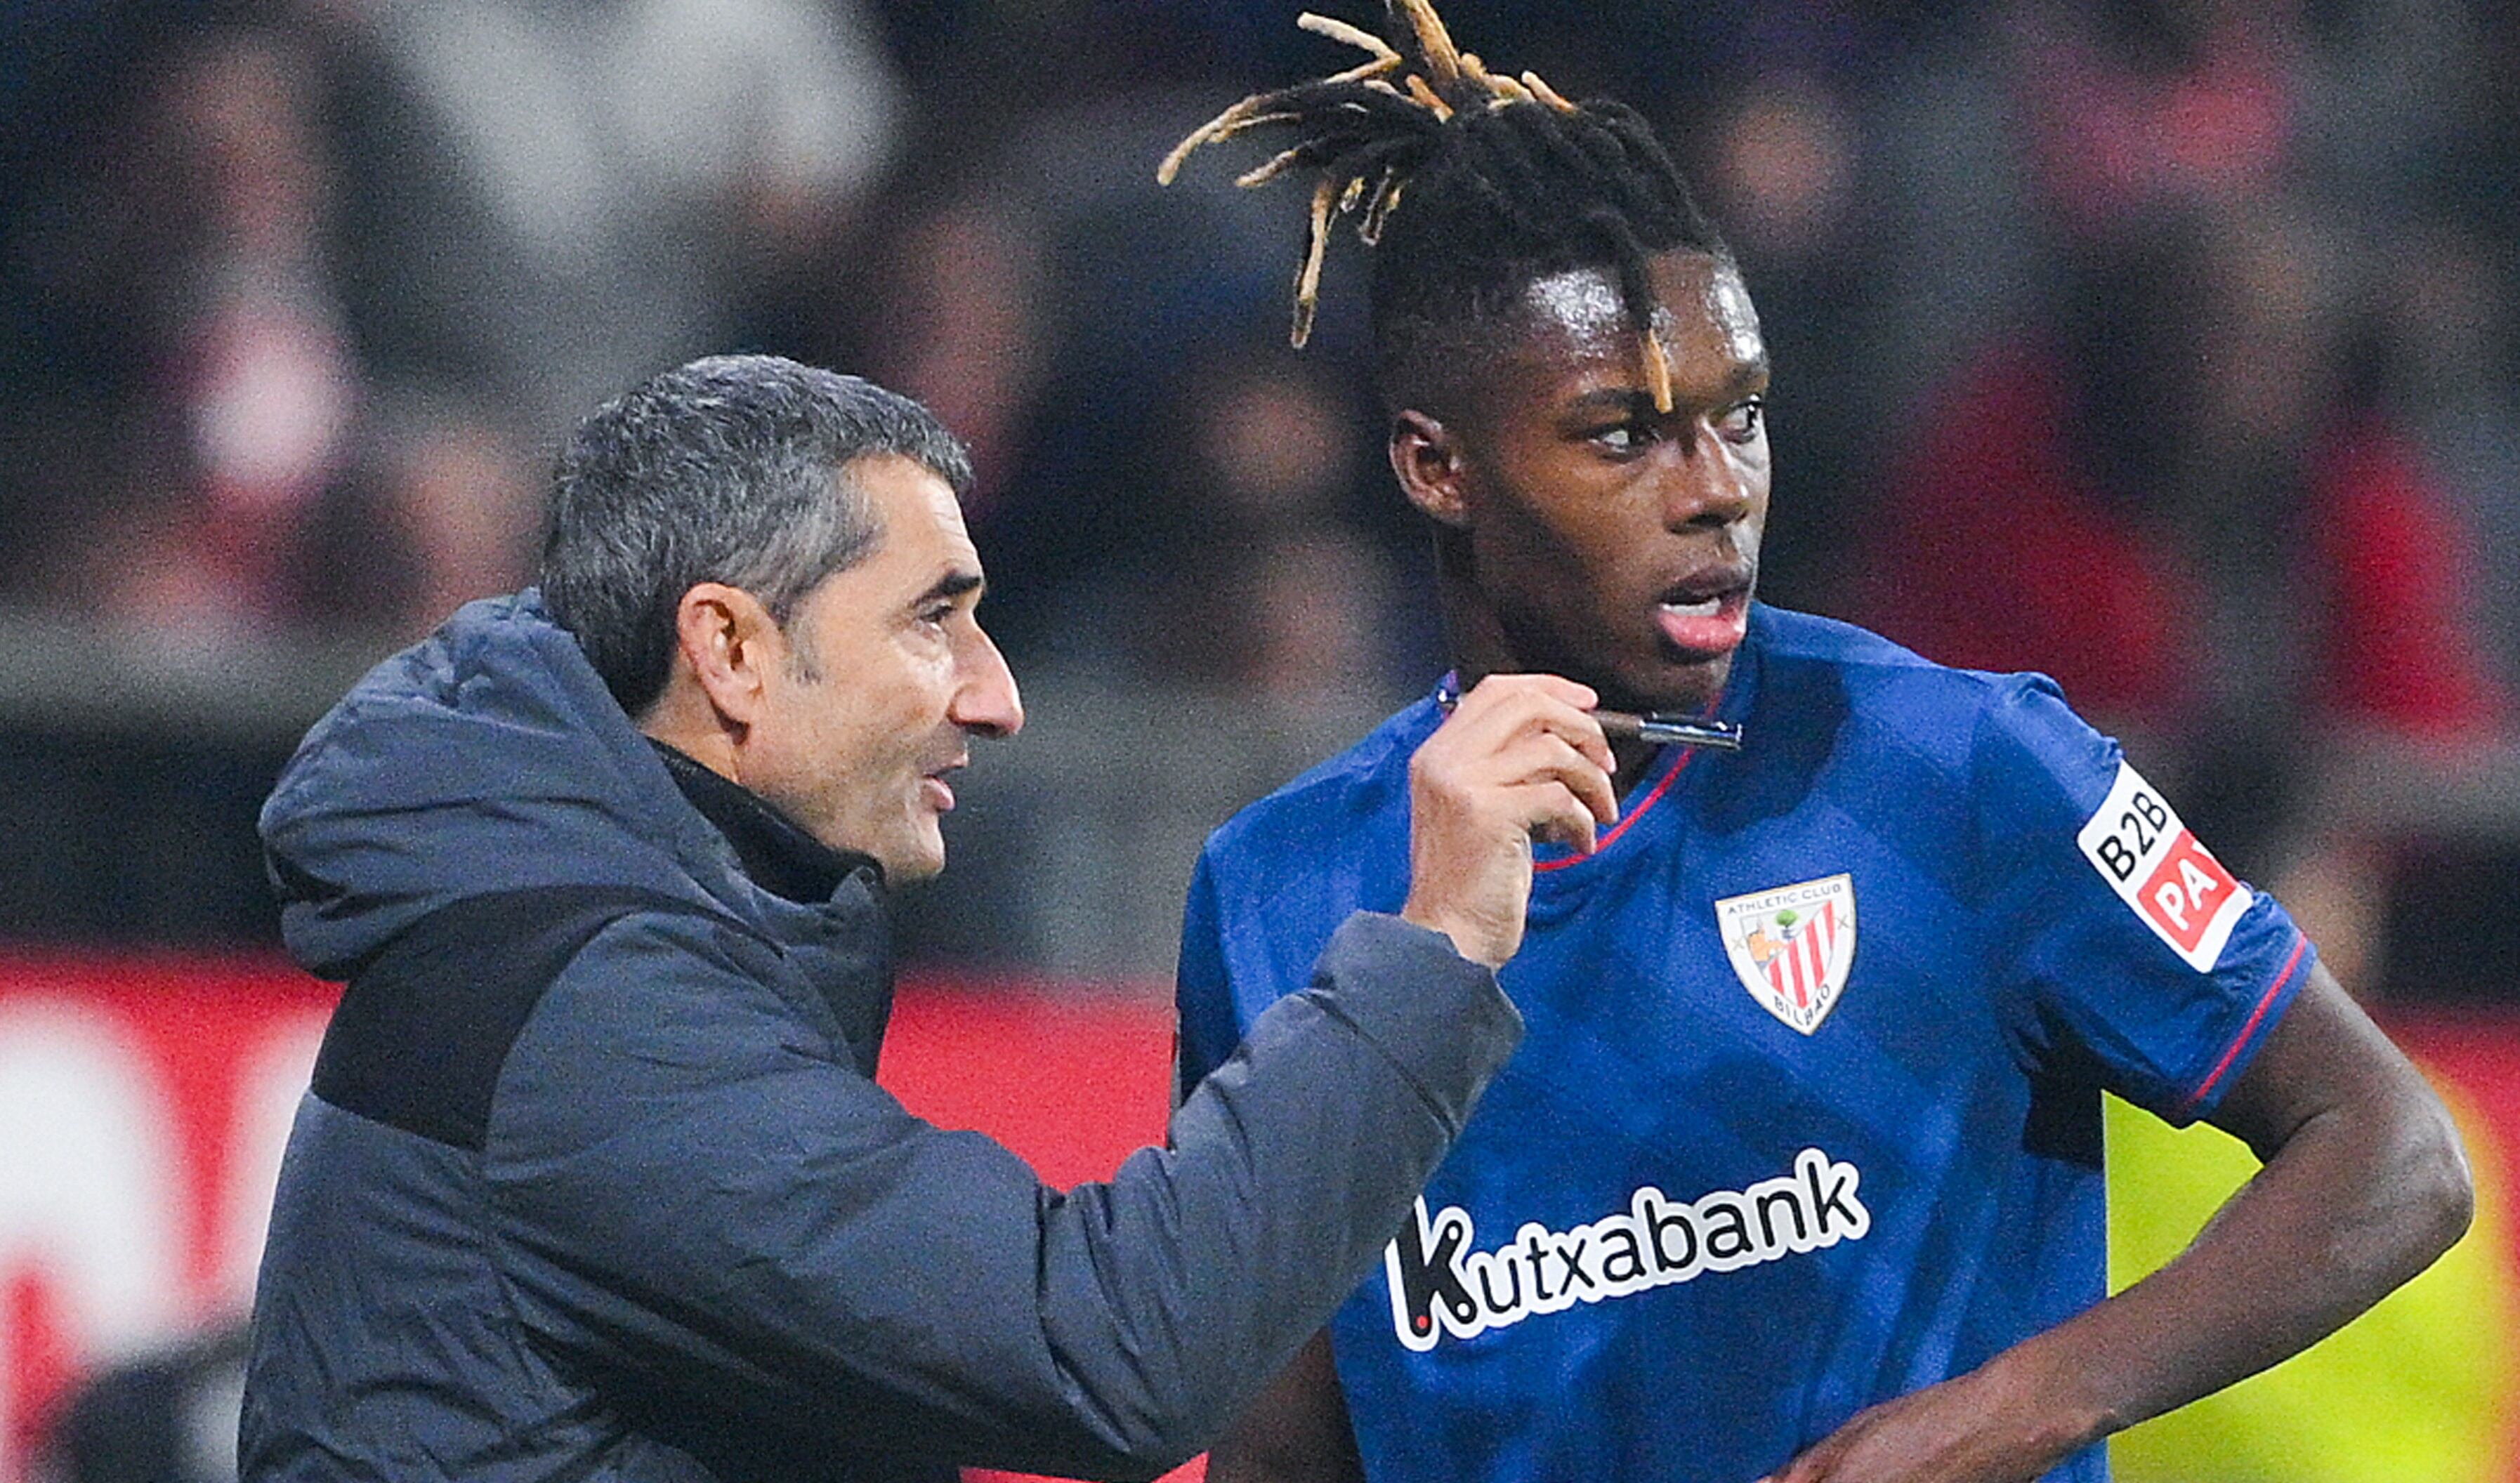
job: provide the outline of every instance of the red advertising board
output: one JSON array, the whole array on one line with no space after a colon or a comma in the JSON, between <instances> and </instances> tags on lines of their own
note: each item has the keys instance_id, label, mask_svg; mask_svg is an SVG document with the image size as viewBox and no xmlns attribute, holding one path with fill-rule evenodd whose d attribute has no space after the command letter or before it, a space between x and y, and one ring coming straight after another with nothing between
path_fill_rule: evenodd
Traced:
<instances>
[{"instance_id":1,"label":"red advertising board","mask_svg":"<svg viewBox=\"0 0 2520 1483\"><path fill-rule=\"evenodd\" d=\"M245 1307L282 1145L335 992L275 963L137 958L85 960L0 958L0 1481L23 1478L30 1443L65 1387L84 1369L163 1346Z\"/></svg>"},{"instance_id":2,"label":"red advertising board","mask_svg":"<svg viewBox=\"0 0 2520 1483\"><path fill-rule=\"evenodd\" d=\"M0 1483L20 1483L47 1416L88 1369L160 1349L246 1308L283 1143L337 991L276 961L136 957L96 959L0 955ZM1051 991L1052 985L929 983L904 986L886 1055L884 1080L916 1109L939 1122L993 1132L1061 1187L1109 1173L1132 1148L1162 1136L1171 1055L1168 1011L1148 997Z\"/></svg>"}]
</instances>

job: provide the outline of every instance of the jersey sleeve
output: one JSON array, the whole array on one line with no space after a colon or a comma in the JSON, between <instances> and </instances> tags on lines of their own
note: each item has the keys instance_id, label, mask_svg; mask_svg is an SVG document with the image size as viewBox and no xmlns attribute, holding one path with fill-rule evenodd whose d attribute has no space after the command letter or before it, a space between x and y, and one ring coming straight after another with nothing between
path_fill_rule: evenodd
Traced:
<instances>
[{"instance_id":1,"label":"jersey sleeve","mask_svg":"<svg viewBox=\"0 0 2520 1483\"><path fill-rule=\"evenodd\" d=\"M2029 675L2012 680L1981 716L1972 754L1988 949L1997 991L2026 1058L2036 1067L2091 1074L2125 1098L2182 1126L2210 1111L2243 1069L2309 974L2316 952L2277 902L2230 875L2110 741L2073 714L2050 680Z\"/></svg>"},{"instance_id":2,"label":"jersey sleeve","mask_svg":"<svg viewBox=\"0 0 2520 1483\"><path fill-rule=\"evenodd\" d=\"M1174 1101L1179 1105L1207 1075L1229 1058L1241 1037L1226 964L1214 868L1208 851L1202 851L1186 901L1176 987L1176 1055Z\"/></svg>"}]
</instances>

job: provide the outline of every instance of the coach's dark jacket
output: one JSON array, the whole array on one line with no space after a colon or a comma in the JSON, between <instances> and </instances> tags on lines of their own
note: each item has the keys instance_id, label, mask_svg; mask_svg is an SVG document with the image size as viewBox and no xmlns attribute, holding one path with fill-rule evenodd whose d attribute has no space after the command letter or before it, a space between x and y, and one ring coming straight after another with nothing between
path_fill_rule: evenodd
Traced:
<instances>
[{"instance_id":1,"label":"coach's dark jacket","mask_svg":"<svg viewBox=\"0 0 2520 1483\"><path fill-rule=\"evenodd\" d=\"M960 1461L1081 1475L1150 1476L1200 1449L1357 1282L1520 1031L1493 977L1405 922L1362 916L1325 953L1315 986L1263 1018L1243 1054L1176 1112L1169 1150L1141 1150L1110 1183L1059 1194L989 1140L920 1123L870 1079L891 994L883 908L873 865L840 858L804 904L767 890L614 703L576 647L527 596L469 606L433 638L378 667L307 737L261 820L293 956L347 986L288 1147L257 1296L240 1451L245 1480L666 1480L929 1477Z\"/></svg>"}]
</instances>

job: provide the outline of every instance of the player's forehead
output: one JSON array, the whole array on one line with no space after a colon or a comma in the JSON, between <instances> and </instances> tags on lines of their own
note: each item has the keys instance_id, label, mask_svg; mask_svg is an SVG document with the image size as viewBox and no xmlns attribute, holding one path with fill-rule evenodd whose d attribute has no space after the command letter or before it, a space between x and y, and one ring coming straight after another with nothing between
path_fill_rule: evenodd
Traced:
<instances>
[{"instance_id":1,"label":"player's forehead","mask_svg":"<svg viewBox=\"0 0 2520 1483\"><path fill-rule=\"evenodd\" d=\"M1552 399L1577 385L1641 380L1643 368L1640 338L1612 266L1585 266L1539 275L1526 283L1500 323L1490 378L1509 400ZM1729 387L1765 372L1768 357L1753 302L1736 267L1723 259L1691 248L1659 253L1647 260L1657 333L1670 356L1676 382Z\"/></svg>"}]
</instances>

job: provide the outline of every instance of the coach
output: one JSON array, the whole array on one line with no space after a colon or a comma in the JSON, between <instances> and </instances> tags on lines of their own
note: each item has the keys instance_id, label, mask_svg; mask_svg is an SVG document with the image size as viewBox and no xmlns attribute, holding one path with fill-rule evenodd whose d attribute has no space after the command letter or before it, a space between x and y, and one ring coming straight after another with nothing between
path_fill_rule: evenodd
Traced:
<instances>
[{"instance_id":1,"label":"coach","mask_svg":"<svg viewBox=\"0 0 2520 1483\"><path fill-rule=\"evenodd\" d=\"M288 1147L257 1294L240 1451L246 1480L947 1478L964 1461L1081 1475L1149 1476L1196 1452L1355 1285L1521 1031L1492 973L1520 941L1532 831L1585 843L1611 809L1606 751L1579 714L1591 693L1560 680L1506 680L1470 696L1416 779L1418 884L1400 918L1358 914L1320 958L1312 987L1258 1022L1242 1055L1176 1113L1167 1149L1141 1150L1108 1182L1060 1194L994 1143L918 1122L871 1079L891 995L883 888L943 867L939 820L971 738L1012 735L1023 719L1012 676L974 617L983 575L959 512L967 455L922 407L862 382L766 357L722 357L664 374L592 416L559 462L539 592L469 606L430 639L380 665L305 739L261 820L291 952L314 972L347 981Z\"/></svg>"}]
</instances>

